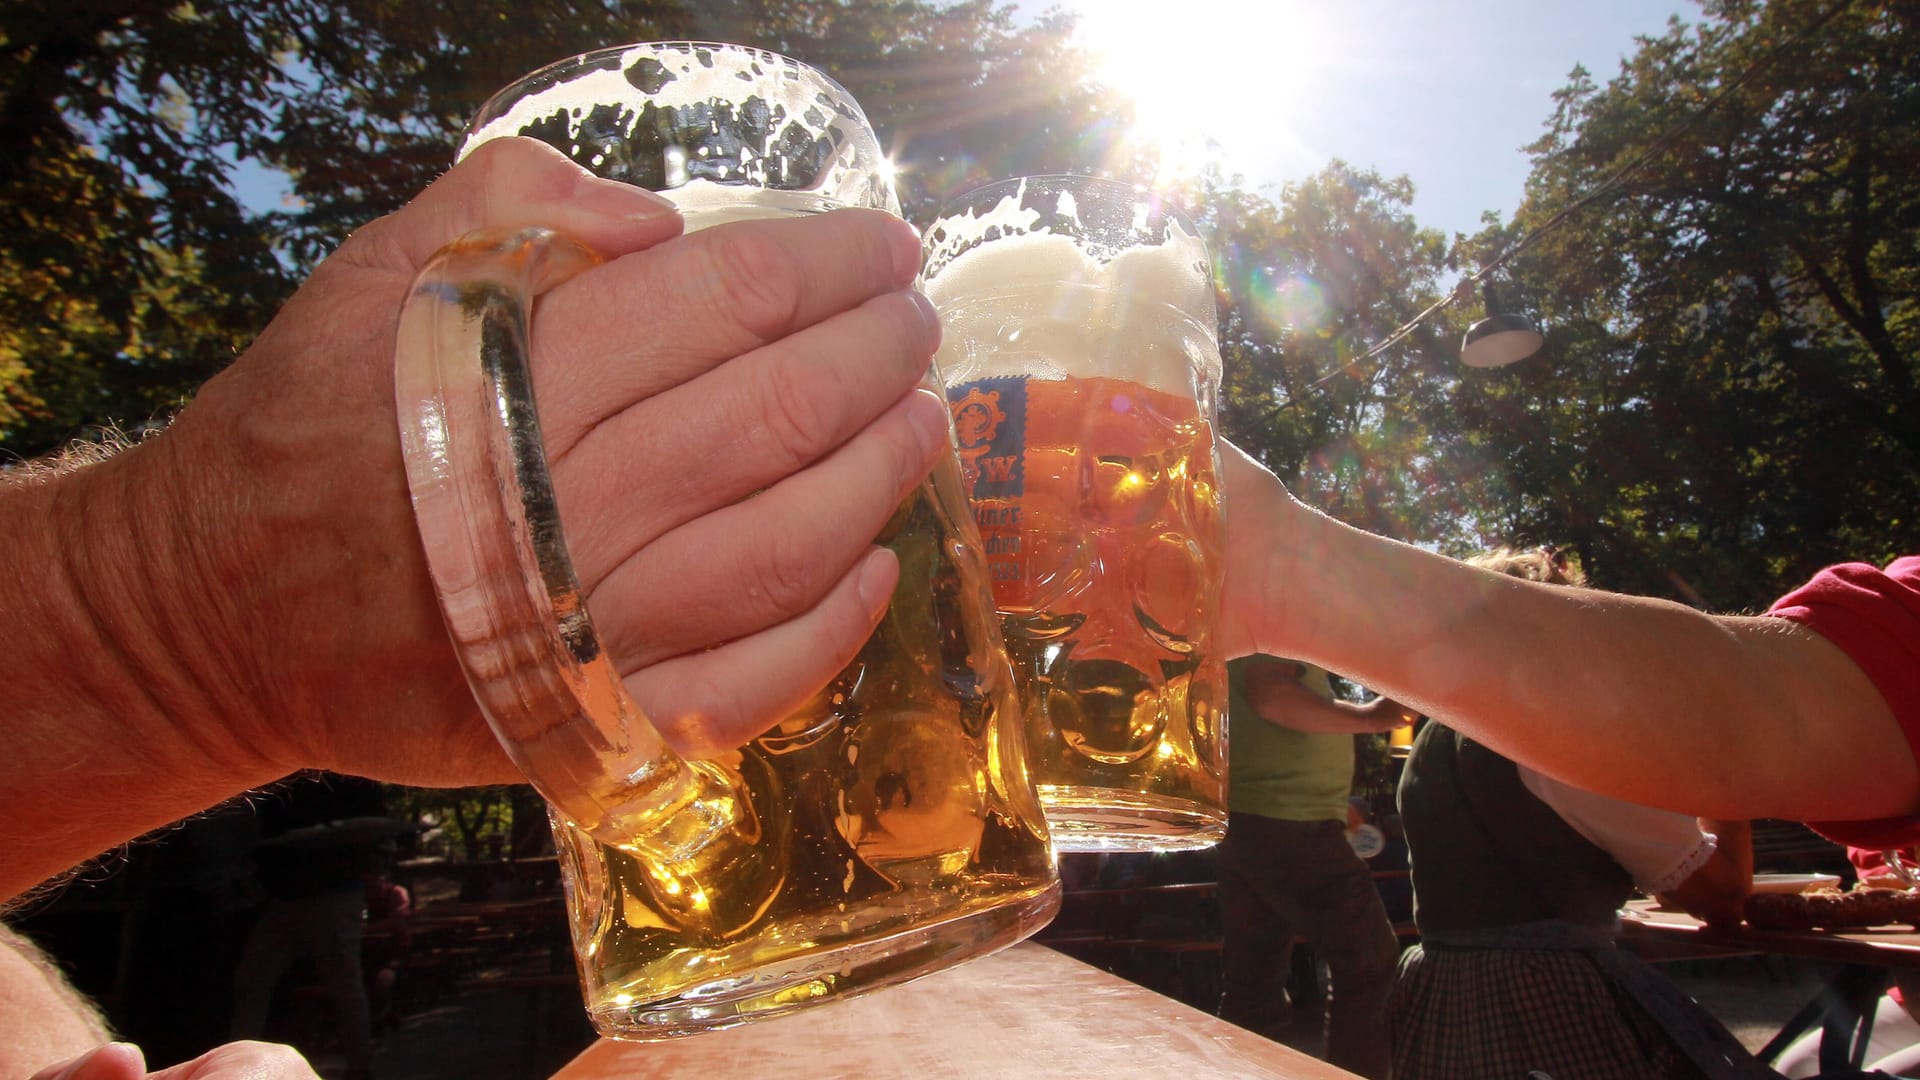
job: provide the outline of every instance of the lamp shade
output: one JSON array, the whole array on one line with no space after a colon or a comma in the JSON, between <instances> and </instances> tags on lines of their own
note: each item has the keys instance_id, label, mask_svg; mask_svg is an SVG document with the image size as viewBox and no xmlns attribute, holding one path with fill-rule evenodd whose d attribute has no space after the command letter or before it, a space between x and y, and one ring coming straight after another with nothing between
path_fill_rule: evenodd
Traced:
<instances>
[{"instance_id":1,"label":"lamp shade","mask_svg":"<svg viewBox=\"0 0 1920 1080\"><path fill-rule=\"evenodd\" d=\"M1461 361L1468 366L1479 368L1500 367L1528 358L1544 346L1544 336L1527 318L1514 314L1491 314L1486 318L1476 323L1467 331L1462 342Z\"/></svg>"}]
</instances>

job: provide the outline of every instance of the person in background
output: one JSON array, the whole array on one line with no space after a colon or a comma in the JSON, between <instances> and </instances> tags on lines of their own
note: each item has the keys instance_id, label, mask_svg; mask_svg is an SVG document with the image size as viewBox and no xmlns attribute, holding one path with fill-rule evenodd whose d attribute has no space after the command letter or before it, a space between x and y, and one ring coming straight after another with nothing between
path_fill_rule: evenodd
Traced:
<instances>
[{"instance_id":1,"label":"person in background","mask_svg":"<svg viewBox=\"0 0 1920 1080\"><path fill-rule=\"evenodd\" d=\"M1384 841L1381 852L1367 861L1376 874L1376 887L1380 893L1390 919L1397 924L1410 924L1412 919L1412 894L1407 865L1407 848L1402 820L1396 810L1381 816L1379 825Z\"/></svg>"},{"instance_id":2,"label":"person in background","mask_svg":"<svg viewBox=\"0 0 1920 1080\"><path fill-rule=\"evenodd\" d=\"M398 843L389 840L376 848L375 862L365 881L364 899L366 912L362 952L362 967L373 1030L376 1036L397 1021L394 998L401 971L411 950L411 919L413 912L411 892L392 877Z\"/></svg>"},{"instance_id":3,"label":"person in background","mask_svg":"<svg viewBox=\"0 0 1920 1080\"><path fill-rule=\"evenodd\" d=\"M1616 948L1617 913L1636 885L1714 924L1737 923L1753 876L1748 823L1707 824L1691 816L1627 803L1574 788L1513 762L1443 724L1430 722L1419 731L1402 775L1397 799L1408 844L1416 926L1422 939L1402 957L1389 1004L1395 1075L1403 1080L1460 1080L1533 1074L1606 1080L1769 1075L1725 1029L1652 968ZM1583 580L1558 552L1546 548L1528 552L1498 551L1472 561L1476 565L1529 580L1574 587Z\"/></svg>"},{"instance_id":4,"label":"person in background","mask_svg":"<svg viewBox=\"0 0 1920 1080\"><path fill-rule=\"evenodd\" d=\"M1254 655L1228 663L1233 746L1229 759L1229 826L1215 854L1223 937L1221 1017L1277 1040L1291 1019L1287 983L1296 934L1329 966L1330 982L1325 1015L1325 1058L1334 1065L1376 1080L1389 1075L1390 1057L1385 1028L1385 1007L1399 944L1369 870L1348 840L1355 734L1385 732L1414 718L1385 697L1360 705L1337 700L1326 670L1277 657Z\"/></svg>"},{"instance_id":5,"label":"person in background","mask_svg":"<svg viewBox=\"0 0 1920 1080\"><path fill-rule=\"evenodd\" d=\"M266 1033L278 985L297 960L308 958L328 998L345 1065L345 1080L370 1080L372 1073L372 1036L370 1002L362 965L367 879L381 861L380 846L390 843L400 824L382 816L383 802L377 785L352 778L309 775L286 784L256 803L263 839L252 850L255 877L265 895L235 968L231 1038L254 1041Z\"/></svg>"}]
</instances>

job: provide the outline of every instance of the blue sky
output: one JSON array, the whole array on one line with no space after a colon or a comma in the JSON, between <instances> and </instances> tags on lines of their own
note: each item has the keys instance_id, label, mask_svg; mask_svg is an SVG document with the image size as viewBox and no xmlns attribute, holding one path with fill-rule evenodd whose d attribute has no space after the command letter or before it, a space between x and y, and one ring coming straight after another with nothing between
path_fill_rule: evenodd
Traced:
<instances>
[{"instance_id":1,"label":"blue sky","mask_svg":"<svg viewBox=\"0 0 1920 1080\"><path fill-rule=\"evenodd\" d=\"M1093 45L1105 44L1120 57L1114 80L1190 132L1209 127L1226 165L1257 186L1277 185L1313 173L1333 157L1415 181L1414 215L1421 224L1450 232L1475 232L1483 210L1509 215L1519 203L1529 163L1522 148L1540 135L1552 109L1551 95L1581 63L1603 84L1636 47L1635 37L1663 35L1671 14L1693 23L1700 13L1691 0L1184 0L1021 0L1017 7L1029 17L1056 5L1078 13Z\"/></svg>"}]
</instances>

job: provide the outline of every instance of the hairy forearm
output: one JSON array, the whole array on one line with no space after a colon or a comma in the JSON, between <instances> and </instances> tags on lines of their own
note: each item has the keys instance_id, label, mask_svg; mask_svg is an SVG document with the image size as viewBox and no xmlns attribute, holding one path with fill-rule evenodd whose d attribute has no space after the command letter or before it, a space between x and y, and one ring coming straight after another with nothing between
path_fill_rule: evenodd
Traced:
<instances>
[{"instance_id":1,"label":"hairy forearm","mask_svg":"<svg viewBox=\"0 0 1920 1080\"><path fill-rule=\"evenodd\" d=\"M0 480L0 529L12 542L14 563L0 579L0 677L9 750L0 769L0 898L9 898L95 855L279 775L274 766L232 737L225 718L237 691L207 678L213 667L187 656L203 645L190 606L154 586L148 567L177 564L184 554L169 548L167 524L181 512L148 469L162 456L157 441L98 464L34 478Z\"/></svg>"},{"instance_id":2,"label":"hairy forearm","mask_svg":"<svg viewBox=\"0 0 1920 1080\"><path fill-rule=\"evenodd\" d=\"M1664 601L1543 585L1494 574L1361 532L1296 506L1276 510L1277 545L1259 584L1280 613L1262 646L1334 669L1568 783L1636 802L1724 818L1775 816L1809 820L1887 816L1914 812L1920 776L1887 703L1843 653L1811 632L1783 620L1713 617Z\"/></svg>"}]
</instances>

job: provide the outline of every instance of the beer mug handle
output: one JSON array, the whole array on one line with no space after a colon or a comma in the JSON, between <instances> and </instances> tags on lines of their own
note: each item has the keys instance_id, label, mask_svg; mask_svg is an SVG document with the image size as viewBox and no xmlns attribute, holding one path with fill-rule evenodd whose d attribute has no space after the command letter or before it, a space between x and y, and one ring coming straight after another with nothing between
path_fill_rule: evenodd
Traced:
<instances>
[{"instance_id":1,"label":"beer mug handle","mask_svg":"<svg viewBox=\"0 0 1920 1080\"><path fill-rule=\"evenodd\" d=\"M417 277L400 313L395 359L396 410L416 520L449 635L480 708L509 756L560 814L604 843L676 858L708 847L724 834L751 843L751 805L726 772L706 763L685 761L671 750L629 695L595 632L564 540L533 399L528 334L532 299L600 261L587 247L547 229L472 233L434 254Z\"/></svg>"}]
</instances>

